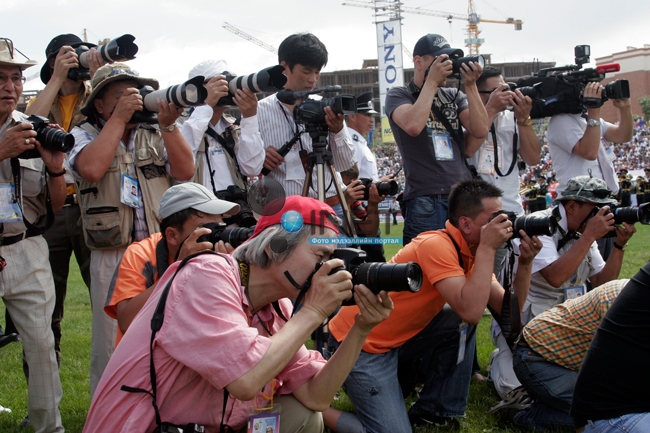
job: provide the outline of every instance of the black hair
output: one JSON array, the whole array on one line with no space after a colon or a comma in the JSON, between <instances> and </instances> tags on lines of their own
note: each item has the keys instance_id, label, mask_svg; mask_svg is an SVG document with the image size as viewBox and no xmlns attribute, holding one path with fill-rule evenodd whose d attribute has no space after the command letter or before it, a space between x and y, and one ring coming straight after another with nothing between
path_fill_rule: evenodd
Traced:
<instances>
[{"instance_id":1,"label":"black hair","mask_svg":"<svg viewBox=\"0 0 650 433\"><path fill-rule=\"evenodd\" d=\"M485 67L481 75L476 82L477 88L481 89L489 78L498 77L502 75L502 71L500 69L493 66L485 66Z\"/></svg>"},{"instance_id":2,"label":"black hair","mask_svg":"<svg viewBox=\"0 0 650 433\"><path fill-rule=\"evenodd\" d=\"M321 70L327 63L328 59L328 53L324 44L314 35L310 33L298 33L287 37L280 45L278 51L279 62L285 61L292 72L294 67L297 64Z\"/></svg>"},{"instance_id":3,"label":"black hair","mask_svg":"<svg viewBox=\"0 0 650 433\"><path fill-rule=\"evenodd\" d=\"M503 191L499 188L491 184L479 179L471 179L459 182L452 186L448 199L449 219L452 225L458 228L458 222L461 216L465 216L473 219L484 210L482 200L485 198L498 198L503 195Z\"/></svg>"},{"instance_id":4,"label":"black hair","mask_svg":"<svg viewBox=\"0 0 650 433\"><path fill-rule=\"evenodd\" d=\"M181 231L185 222L193 216L198 217L202 216L204 214L199 211L192 208L188 208L175 213L163 219L160 224L160 231L162 234L163 238L165 238L165 234L166 228L170 227L174 228L179 231Z\"/></svg>"}]
</instances>

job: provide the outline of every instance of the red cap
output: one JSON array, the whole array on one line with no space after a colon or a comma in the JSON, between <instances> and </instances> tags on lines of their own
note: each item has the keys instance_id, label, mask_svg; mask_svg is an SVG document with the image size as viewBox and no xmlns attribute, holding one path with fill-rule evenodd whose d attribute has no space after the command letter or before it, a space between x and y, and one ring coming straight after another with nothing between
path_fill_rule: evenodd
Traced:
<instances>
[{"instance_id":1,"label":"red cap","mask_svg":"<svg viewBox=\"0 0 650 433\"><path fill-rule=\"evenodd\" d=\"M294 211L300 214L302 218L302 224L312 225L331 229L338 233L339 228L335 222L338 218L333 209L325 203L310 197L304 197L297 195L293 195L288 197L277 199L267 204L262 215L259 219L253 234L251 238L255 237L265 229L273 225L281 224L283 216L290 211ZM334 219L327 217L331 215Z\"/></svg>"}]
</instances>

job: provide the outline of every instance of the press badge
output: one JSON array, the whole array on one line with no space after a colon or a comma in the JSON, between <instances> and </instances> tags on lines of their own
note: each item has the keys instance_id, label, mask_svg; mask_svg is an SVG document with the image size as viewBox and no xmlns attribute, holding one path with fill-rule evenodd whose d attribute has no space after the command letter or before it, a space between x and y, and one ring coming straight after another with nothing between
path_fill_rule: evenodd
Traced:
<instances>
[{"instance_id":1,"label":"press badge","mask_svg":"<svg viewBox=\"0 0 650 433\"><path fill-rule=\"evenodd\" d=\"M479 164L477 170L478 173L487 174L495 174L494 147L490 144L481 147L479 153ZM502 169L503 154L501 146L497 146L497 150L499 159L499 169Z\"/></svg>"},{"instance_id":2,"label":"press badge","mask_svg":"<svg viewBox=\"0 0 650 433\"><path fill-rule=\"evenodd\" d=\"M299 153L298 145L294 143L294 145L290 151L285 157L286 168L285 166L286 178L288 180L298 180L303 181L305 178L305 172Z\"/></svg>"},{"instance_id":3,"label":"press badge","mask_svg":"<svg viewBox=\"0 0 650 433\"><path fill-rule=\"evenodd\" d=\"M460 326L459 331L460 336L459 339L459 347L456 365L459 365L464 359L467 340L468 324L463 321Z\"/></svg>"},{"instance_id":4,"label":"press badge","mask_svg":"<svg viewBox=\"0 0 650 433\"><path fill-rule=\"evenodd\" d=\"M137 209L139 208L139 184L138 180L126 174L122 174L121 202L124 204Z\"/></svg>"},{"instance_id":5,"label":"press badge","mask_svg":"<svg viewBox=\"0 0 650 433\"><path fill-rule=\"evenodd\" d=\"M584 295L585 293L585 286L583 285L578 285L574 286L564 287L565 300L574 299Z\"/></svg>"},{"instance_id":6,"label":"press badge","mask_svg":"<svg viewBox=\"0 0 650 433\"><path fill-rule=\"evenodd\" d=\"M22 213L16 195L15 184L10 182L2 182L0 185L0 223L9 222L19 222L23 220Z\"/></svg>"},{"instance_id":7,"label":"press badge","mask_svg":"<svg viewBox=\"0 0 650 433\"><path fill-rule=\"evenodd\" d=\"M454 159L453 149L452 147L451 140L448 134L440 134L432 133L432 138L436 160L443 161L453 161Z\"/></svg>"},{"instance_id":8,"label":"press badge","mask_svg":"<svg viewBox=\"0 0 650 433\"><path fill-rule=\"evenodd\" d=\"M254 407L250 407L250 412L247 430L248 433L279 433L280 429L280 416L281 408L279 404L273 404L276 379L274 379L254 398Z\"/></svg>"}]
</instances>

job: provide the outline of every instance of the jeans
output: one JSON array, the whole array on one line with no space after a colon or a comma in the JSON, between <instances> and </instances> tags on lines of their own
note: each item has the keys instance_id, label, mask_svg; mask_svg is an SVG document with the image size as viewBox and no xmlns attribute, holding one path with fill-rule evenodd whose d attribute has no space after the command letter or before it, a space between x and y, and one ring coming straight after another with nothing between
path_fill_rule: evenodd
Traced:
<instances>
[{"instance_id":1,"label":"jeans","mask_svg":"<svg viewBox=\"0 0 650 433\"><path fill-rule=\"evenodd\" d=\"M645 433L650 431L650 413L645 413L627 414L620 417L610 419L594 421L589 421L584 430L584 433L618 433L622 432L631 433Z\"/></svg>"},{"instance_id":2,"label":"jeans","mask_svg":"<svg viewBox=\"0 0 650 433\"><path fill-rule=\"evenodd\" d=\"M528 408L516 414L513 422L520 427L541 431L558 429L570 431L574 431L574 425L569 413L578 372L568 369L546 360L540 355L529 348L517 346L513 355L513 367L518 379L536 402Z\"/></svg>"},{"instance_id":3,"label":"jeans","mask_svg":"<svg viewBox=\"0 0 650 433\"><path fill-rule=\"evenodd\" d=\"M354 367L343 386L355 408L357 414L343 414L336 425L338 433L355 432L412 432L398 378L398 361L408 361L416 357L430 354L425 384L414 407L424 418L439 416L444 417L464 417L467 403L475 344L475 326L468 325L463 362L457 365L460 336L459 329L462 321L450 307L446 306L423 330L400 347L381 354L373 354L362 351Z\"/></svg>"},{"instance_id":4,"label":"jeans","mask_svg":"<svg viewBox=\"0 0 650 433\"><path fill-rule=\"evenodd\" d=\"M446 220L448 219L448 200L439 195L435 196L420 196L406 201L406 211L403 235L403 244L406 245L414 238L423 232L441 229L445 227Z\"/></svg>"}]
</instances>

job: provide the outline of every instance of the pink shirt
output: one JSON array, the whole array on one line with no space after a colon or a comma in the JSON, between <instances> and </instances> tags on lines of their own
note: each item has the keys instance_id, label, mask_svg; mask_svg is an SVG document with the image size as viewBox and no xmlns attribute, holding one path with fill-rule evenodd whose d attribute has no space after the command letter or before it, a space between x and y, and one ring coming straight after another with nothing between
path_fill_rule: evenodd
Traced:
<instances>
[{"instance_id":1,"label":"pink shirt","mask_svg":"<svg viewBox=\"0 0 650 433\"><path fill-rule=\"evenodd\" d=\"M181 271L175 279L167 299L164 322L154 341L154 360L156 368L158 405L163 421L179 424L194 422L206 426L206 432L218 432L222 415L224 387L250 370L261 360L271 343L257 316L250 317L246 297L241 283L236 261L229 256L218 256L206 254L193 259ZM149 367L149 350L151 335L150 322L164 288L178 266L178 262L171 265L159 282L152 295L134 320L111 358L95 393L83 432L151 432L155 427L155 417L149 394L120 391L122 385L151 390ZM307 350L303 345L277 377L276 395L290 394L318 372L326 362L318 352ZM225 414L226 423L236 429L245 426L252 401L243 402L230 396ZM277 316L272 306L268 305L258 313L273 334L285 323ZM280 304L285 317L290 317L291 301L282 299Z\"/></svg>"}]
</instances>

